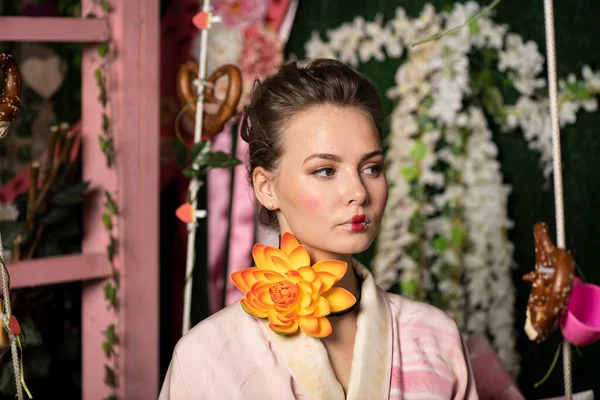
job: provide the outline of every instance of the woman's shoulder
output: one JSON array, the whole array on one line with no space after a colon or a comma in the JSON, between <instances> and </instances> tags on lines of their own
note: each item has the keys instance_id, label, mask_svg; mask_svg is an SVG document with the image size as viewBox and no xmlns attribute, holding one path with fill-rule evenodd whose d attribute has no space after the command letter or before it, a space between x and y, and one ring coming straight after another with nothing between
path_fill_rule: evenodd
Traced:
<instances>
[{"instance_id":1,"label":"woman's shoulder","mask_svg":"<svg viewBox=\"0 0 600 400\"><path fill-rule=\"evenodd\" d=\"M223 349L229 347L229 344L235 343L239 346L244 346L245 342L253 340L253 332L261 328L255 319L243 311L238 301L213 314L197 324L180 339L176 345L175 352L179 357L191 354L208 357L222 353Z\"/></svg>"}]
</instances>

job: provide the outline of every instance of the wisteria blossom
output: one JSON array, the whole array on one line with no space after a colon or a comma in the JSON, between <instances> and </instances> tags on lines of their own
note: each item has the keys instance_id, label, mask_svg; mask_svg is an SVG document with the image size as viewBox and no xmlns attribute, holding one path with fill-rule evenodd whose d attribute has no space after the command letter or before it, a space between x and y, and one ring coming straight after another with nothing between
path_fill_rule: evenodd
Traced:
<instances>
[{"instance_id":1,"label":"wisteria blossom","mask_svg":"<svg viewBox=\"0 0 600 400\"><path fill-rule=\"evenodd\" d=\"M305 46L307 58L335 58L355 66L374 60L379 61L407 56L396 72L394 85L386 90L386 95L395 105L390 121L390 131L387 137L387 175L390 185L388 206L377 241L377 250L371 266L378 284L387 289L398 284L403 295L431 302L449 313L465 334L484 332L488 334L501 360L513 375L518 374L519 362L515 348L514 313L515 294L510 272L514 268L513 247L506 234L514 223L508 218L507 203L511 188L503 182L496 145L493 140L484 111L493 116L506 133L521 132L531 149L539 153L541 168L547 178L552 172L552 152L546 82L543 76L544 60L536 44L510 32L506 25L496 24L488 15L482 16L455 32L414 46L417 42L448 29L461 25L481 9L475 1L455 5L448 13L437 13L431 4L427 4L416 18L409 17L403 8L397 8L393 19L386 21L378 14L372 22L360 17L326 32L326 40L315 31ZM560 83L559 103L561 126L574 123L580 110L595 111L598 107L596 97L600 92L600 74L584 66L579 80L574 74ZM483 88L472 81L472 54L485 49L495 52L496 70L504 75L518 94L515 104L507 104L494 84ZM473 100L482 98L484 91L487 103Z\"/></svg>"}]
</instances>

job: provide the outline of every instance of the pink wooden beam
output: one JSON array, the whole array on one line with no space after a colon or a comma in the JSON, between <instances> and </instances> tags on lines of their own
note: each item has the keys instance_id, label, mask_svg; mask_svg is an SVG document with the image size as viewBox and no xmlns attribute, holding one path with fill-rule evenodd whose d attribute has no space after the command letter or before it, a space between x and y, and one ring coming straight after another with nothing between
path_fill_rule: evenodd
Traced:
<instances>
[{"instance_id":1,"label":"pink wooden beam","mask_svg":"<svg viewBox=\"0 0 600 400\"><path fill-rule=\"evenodd\" d=\"M106 278L110 272L110 266L104 254L79 254L75 255L60 256L21 261L7 264L11 277L11 288L15 289L19 288L55 284L67 282L81 281Z\"/></svg>"},{"instance_id":2,"label":"pink wooden beam","mask_svg":"<svg viewBox=\"0 0 600 400\"><path fill-rule=\"evenodd\" d=\"M111 393L104 382L104 357L101 344L107 324L118 320L117 331L120 341L117 349L119 356L119 399L157 399L159 384L159 224L159 25L159 0L110 0L114 10L110 16L111 34L118 55L110 66L109 86L109 111L114 130L117 168L107 168L104 155L100 152L97 137L101 132L102 118L94 72L97 65L97 51L94 47L84 48L82 68L82 89L83 179L91 181L94 190L116 192L121 214L118 221L119 252L116 260L121 273L120 306L117 317L107 312L107 303L104 299L103 288L105 282L85 283L82 299L83 349L82 374L83 400L95 400L106 397ZM84 253L105 251L108 238L102 226L103 198L99 197L86 204ZM83 11L92 9L94 0L82 0Z\"/></svg>"},{"instance_id":3,"label":"pink wooden beam","mask_svg":"<svg viewBox=\"0 0 600 400\"><path fill-rule=\"evenodd\" d=\"M41 42L65 42L88 43L98 43L106 41L108 37L108 31L106 22L100 19L59 17L0 17L0 41Z\"/></svg>"}]
</instances>

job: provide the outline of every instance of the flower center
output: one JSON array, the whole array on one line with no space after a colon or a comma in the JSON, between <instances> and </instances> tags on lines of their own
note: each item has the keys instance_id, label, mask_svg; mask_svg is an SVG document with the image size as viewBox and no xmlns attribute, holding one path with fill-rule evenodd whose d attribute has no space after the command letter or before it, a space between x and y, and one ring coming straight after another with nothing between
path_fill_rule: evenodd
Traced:
<instances>
[{"instance_id":1,"label":"flower center","mask_svg":"<svg viewBox=\"0 0 600 400\"><path fill-rule=\"evenodd\" d=\"M276 304L282 306L286 306L294 303L297 299L299 290L298 285L286 280L272 284L269 290L271 297L272 301Z\"/></svg>"}]
</instances>

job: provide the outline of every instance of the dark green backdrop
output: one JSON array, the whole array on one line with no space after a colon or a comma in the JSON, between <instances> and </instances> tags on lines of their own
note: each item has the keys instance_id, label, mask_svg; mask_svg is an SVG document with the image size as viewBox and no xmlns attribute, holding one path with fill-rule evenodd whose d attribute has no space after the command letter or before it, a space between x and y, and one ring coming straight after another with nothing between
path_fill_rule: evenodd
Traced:
<instances>
[{"instance_id":1,"label":"dark green backdrop","mask_svg":"<svg viewBox=\"0 0 600 400\"><path fill-rule=\"evenodd\" d=\"M500 149L500 157L506 182L513 186L513 193L510 199L509 212L516 225L509 235L516 247L515 258L519 268L513 273L517 289L517 315L518 349L522 359L522 373L519 379L519 385L526 398L533 399L562 394L562 370L560 362L546 384L535 390L532 385L544 375L560 342L560 336L556 333L548 342L538 345L529 342L523 332L524 312L530 285L521 281L521 275L534 267L532 227L536 221L546 221L554 230L554 208L552 187L543 190L543 180L536 155L529 151L522 136L496 133L495 137ZM563 149L567 247L573 251L588 280L600 285L600 261L597 252L600 247L600 216L598 210L600 206L600 133L597 128L600 123L600 113L590 114L581 112L576 125L563 131ZM559 77L563 77L572 72L579 73L583 65L588 64L594 69L600 68L600 8L595 0L555 1L558 68ZM401 6L412 16L418 15L425 2L417 0L301 0L299 6L287 50L302 58L304 54L304 45L313 30L325 31L350 21L358 14L372 20L377 13L382 13L386 19L392 18L396 7ZM545 53L543 4L542 0L502 0L497 9L495 21L509 25L511 31L519 34L526 40L531 39L539 44L541 53ZM573 377L575 391L594 389L596 396L600 395L600 342L592 346L581 349L583 356L573 352ZM373 80L382 91L391 86L399 62L390 61L383 63L372 62L361 66L360 70ZM454 2L446 0L431 0L438 9L451 6ZM389 101L385 104L387 114L391 113L392 105ZM363 260L368 262L371 252L363 255Z\"/></svg>"}]
</instances>

